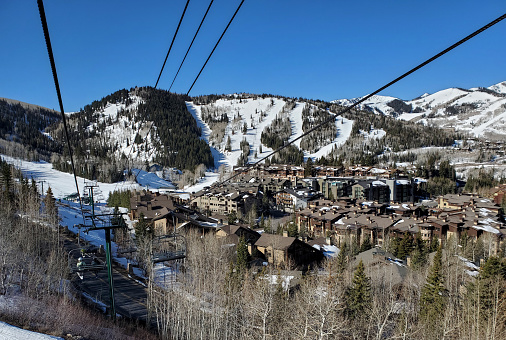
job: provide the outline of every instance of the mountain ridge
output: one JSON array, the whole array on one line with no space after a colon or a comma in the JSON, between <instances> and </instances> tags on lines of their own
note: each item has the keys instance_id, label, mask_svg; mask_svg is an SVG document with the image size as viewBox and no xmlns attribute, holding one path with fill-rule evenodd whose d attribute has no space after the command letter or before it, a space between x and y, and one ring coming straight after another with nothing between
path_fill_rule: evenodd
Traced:
<instances>
[{"instance_id":1,"label":"mountain ridge","mask_svg":"<svg viewBox=\"0 0 506 340\"><path fill-rule=\"evenodd\" d=\"M119 90L87 105L83 109L68 116L69 132L79 176L109 182L124 180L124 169L145 168L155 162L163 166L202 173L204 169L215 169L225 166L229 171L234 167L256 162L286 143L297 140L267 161L300 165L309 158L321 164L338 165L344 163L372 165L381 161L388 162L391 153L430 146L448 146L461 137L449 131L435 129L430 126L407 121L396 120L388 115L373 114L368 110L352 110L338 117L336 113L343 110L343 106L337 103L263 94L208 95L191 97L145 87ZM45 138L56 141L62 147L65 143L63 125L59 120L41 130ZM68 152L63 147L61 153L53 153L50 160L55 168L64 171L70 171ZM390 96L387 107L393 110L406 109L407 104ZM303 133L328 120L333 121L314 131L309 135L299 138ZM375 96L376 103L385 97ZM417 134L419 138L409 139L413 134Z\"/></svg>"},{"instance_id":2,"label":"mountain ridge","mask_svg":"<svg viewBox=\"0 0 506 340\"><path fill-rule=\"evenodd\" d=\"M480 87L465 89L453 87L430 94L427 93L417 98L410 100L404 100L393 97L376 95L360 104L360 108L378 114L382 114L409 121L418 121L424 124L433 124L442 128L451 128L468 133L472 136L493 139L500 139L506 137L506 81L484 88ZM334 103L346 105L357 102L360 98L335 100Z\"/></svg>"}]
</instances>

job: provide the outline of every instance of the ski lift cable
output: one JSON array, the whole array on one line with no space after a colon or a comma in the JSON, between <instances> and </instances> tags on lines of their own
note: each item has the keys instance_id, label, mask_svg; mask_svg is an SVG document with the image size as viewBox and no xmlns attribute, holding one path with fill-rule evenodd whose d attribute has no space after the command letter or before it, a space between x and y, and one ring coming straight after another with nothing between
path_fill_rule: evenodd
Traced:
<instances>
[{"instance_id":1,"label":"ski lift cable","mask_svg":"<svg viewBox=\"0 0 506 340\"><path fill-rule=\"evenodd\" d=\"M207 64L214 52L226 32L237 14L244 2L244 0L242 0L232 17L221 35L210 54L193 82L186 94L188 96L193 87L196 82Z\"/></svg>"},{"instance_id":2,"label":"ski lift cable","mask_svg":"<svg viewBox=\"0 0 506 340\"><path fill-rule=\"evenodd\" d=\"M52 71L53 77L58 99L60 110L62 117L67 145L69 152L74 179L79 201L81 213L83 220L84 225L84 216L83 207L78 185L72 148L69 137L68 128L65 115L62 99L53 53L50 38L47 22L44 9L43 0L37 0L38 7L44 34L47 49Z\"/></svg>"},{"instance_id":3,"label":"ski lift cable","mask_svg":"<svg viewBox=\"0 0 506 340\"><path fill-rule=\"evenodd\" d=\"M365 96L353 104L347 107L321 123L315 126L296 138L288 142L284 145L273 151L269 154L252 164L247 166L244 170L232 176L225 180L213 185L213 187L218 187L228 182L239 175L243 172L247 172L257 167L263 161L291 145L305 136L333 121L335 121L336 117L349 111L373 96L386 89L392 85L403 79L437 59L459 46L495 25L506 18L506 13L475 31L428 59L381 87L375 91Z\"/></svg>"},{"instance_id":4,"label":"ski lift cable","mask_svg":"<svg viewBox=\"0 0 506 340\"><path fill-rule=\"evenodd\" d=\"M242 0L232 17L228 23L214 47L200 71L195 79L192 84L186 95L188 95L191 90L202 72L207 64L218 45L234 19L245 0ZM139 174L140 174L141 170L140 168L139 170L135 176L134 179L136 181ZM148 135L152 127L153 123L152 121L148 130ZM206 10L206 15L210 8L213 1L211 1L211 3L208 7L207 12ZM199 30L205 18L205 15L199 27ZM187 52L188 54L188 52L191 47L191 44L190 47ZM195 33L194 40L196 36L196 34ZM182 64L182 62L180 67L181 69ZM198 29L197 32L198 34ZM193 45L193 40L192 43ZM186 59L186 54L185 57ZM184 63L184 58L183 61Z\"/></svg>"},{"instance_id":5,"label":"ski lift cable","mask_svg":"<svg viewBox=\"0 0 506 340\"><path fill-rule=\"evenodd\" d=\"M197 36L212 5L214 1L215 0L211 0L209 5L204 15L196 32L190 44L182 61L176 73L170 86L168 91L170 92L171 89L180 71L193 44Z\"/></svg>"},{"instance_id":6,"label":"ski lift cable","mask_svg":"<svg viewBox=\"0 0 506 340\"><path fill-rule=\"evenodd\" d=\"M165 66L165 65L170 53L173 46L173 44L177 35L182 21L184 17L190 0L187 0L186 4L178 24L177 28L175 32L171 43L169 49L167 53L161 69L159 74L155 85L155 90L157 86Z\"/></svg>"},{"instance_id":7,"label":"ski lift cable","mask_svg":"<svg viewBox=\"0 0 506 340\"><path fill-rule=\"evenodd\" d=\"M156 82L154 88L156 89L157 87L165 66L170 53L173 46L173 44L177 35L181 24L186 12L187 8L189 4L190 0L187 0L187 1L181 16L177 27L171 42L170 46L163 63ZM137 136L139 133L141 129L144 119L140 122L140 123L135 136ZM148 136L151 130L153 123L152 121L148 129L146 136ZM132 145L126 158L128 159L130 157L133 147L133 145ZM141 170L140 168L134 178L135 182ZM121 186L121 190L123 188L124 182L123 182Z\"/></svg>"}]
</instances>

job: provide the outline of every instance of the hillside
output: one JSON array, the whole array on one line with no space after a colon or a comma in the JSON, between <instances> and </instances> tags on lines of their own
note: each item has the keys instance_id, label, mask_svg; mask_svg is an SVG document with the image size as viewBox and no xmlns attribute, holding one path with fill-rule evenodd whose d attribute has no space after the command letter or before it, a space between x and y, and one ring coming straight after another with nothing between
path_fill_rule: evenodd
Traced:
<instances>
[{"instance_id":1,"label":"hillside","mask_svg":"<svg viewBox=\"0 0 506 340\"><path fill-rule=\"evenodd\" d=\"M59 122L61 118L58 112L35 105L28 104L14 100L6 99L0 99L0 140L7 141L11 143L1 143L0 149L2 153L19 153L28 158L44 158L48 159L52 153L61 151L61 145L45 134L45 129L50 125Z\"/></svg>"},{"instance_id":2,"label":"hillside","mask_svg":"<svg viewBox=\"0 0 506 340\"><path fill-rule=\"evenodd\" d=\"M114 182L123 179L123 169L130 169L135 166L145 168L145 164L159 163L163 166L194 170L200 164L211 168L214 164L211 152L205 141L200 139L201 132L191 114L187 111L185 102L189 97L150 88L137 88L128 90L121 90L92 103L68 117L70 139L73 144L78 174L84 177L109 182ZM69 171L68 156L65 150L63 154L54 156L52 162L56 169ZM61 143L65 142L63 124L56 124L47 129L52 137Z\"/></svg>"},{"instance_id":3,"label":"hillside","mask_svg":"<svg viewBox=\"0 0 506 340\"><path fill-rule=\"evenodd\" d=\"M334 116L333 124L328 124L297 141L293 145L274 157L273 162L300 164L309 157L323 164L341 162L368 164L377 164L384 153L393 151L397 152L414 148L433 146L450 146L461 136L440 129L411 122L400 121L388 116L379 116L363 110L354 110L341 116L336 114L345 108L341 105L315 101L265 95L236 94L232 95L198 97L187 105L202 129L206 140L212 148L216 159L228 166L243 165L247 162L252 163L264 157L273 150L298 137L304 132ZM413 139L416 134L419 138Z\"/></svg>"},{"instance_id":4,"label":"hillside","mask_svg":"<svg viewBox=\"0 0 506 340\"><path fill-rule=\"evenodd\" d=\"M472 136L495 140L502 140L506 134L506 81L486 88L475 88L467 89L453 88L447 89L431 94L425 94L418 98L407 101L392 97L374 96L360 105L362 109L408 121L418 121L426 125L434 125L443 128L453 128L458 131L465 132ZM357 99L333 101L338 104L345 105L358 101Z\"/></svg>"},{"instance_id":5,"label":"hillside","mask_svg":"<svg viewBox=\"0 0 506 340\"><path fill-rule=\"evenodd\" d=\"M326 119L333 114L319 108L313 104L288 98L250 95L236 95L224 96L206 104L204 98L197 98L192 102L187 103L188 107L203 130L205 139L220 157L222 165L232 166L255 162L268 154L285 143L298 137L309 128L320 122L317 117L321 115ZM294 147L288 149L284 156L277 157L280 162L299 164L303 162L304 157L318 158L327 154L333 147L341 145L349 138L353 124L352 120L336 116L334 124L323 132L318 131L308 139L311 143L303 139L294 143Z\"/></svg>"},{"instance_id":6,"label":"hillside","mask_svg":"<svg viewBox=\"0 0 506 340\"><path fill-rule=\"evenodd\" d=\"M387 108L406 109L406 105L391 97L381 108L387 113L380 115L371 113L368 107L338 115L349 102L343 101L334 103L269 95L242 94L189 97L147 87L123 89L94 102L68 116L69 131L78 176L105 182L116 182L125 179L124 170L135 168L144 169L155 162L165 168L175 168L202 175L205 170L217 170L222 165L230 170L233 166L256 162L281 146L299 137L305 132L327 120L331 122L302 138L267 161L300 165L309 158L323 164L338 164L342 163L371 165L390 161L390 154L412 149L433 146L448 146L463 136L425 124L395 119ZM36 136L38 142L32 147L45 153L55 169L67 172L71 171L62 123L55 112L34 108L25 108L19 104L3 104L22 112L32 112L38 121L29 124L32 132L20 128L24 124L11 119L5 124L11 129L3 134L4 140L13 140L13 128L25 132L18 137L19 144L29 145L25 138ZM381 104L382 97L376 96L373 101Z\"/></svg>"}]
</instances>

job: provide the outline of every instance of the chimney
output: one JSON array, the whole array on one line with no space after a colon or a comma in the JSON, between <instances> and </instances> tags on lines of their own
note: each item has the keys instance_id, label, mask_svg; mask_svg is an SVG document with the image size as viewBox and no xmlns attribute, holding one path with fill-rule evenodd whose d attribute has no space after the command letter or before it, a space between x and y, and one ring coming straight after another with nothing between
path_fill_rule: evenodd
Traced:
<instances>
[{"instance_id":1,"label":"chimney","mask_svg":"<svg viewBox=\"0 0 506 340\"><path fill-rule=\"evenodd\" d=\"M150 211L152 210L152 206L150 201L148 201L147 204L147 210Z\"/></svg>"}]
</instances>

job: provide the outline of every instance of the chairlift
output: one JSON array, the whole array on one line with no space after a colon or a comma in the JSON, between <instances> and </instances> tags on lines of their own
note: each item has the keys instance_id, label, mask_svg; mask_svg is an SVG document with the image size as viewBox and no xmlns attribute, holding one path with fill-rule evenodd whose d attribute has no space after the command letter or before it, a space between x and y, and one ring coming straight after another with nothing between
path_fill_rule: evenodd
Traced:
<instances>
[{"instance_id":1,"label":"chairlift","mask_svg":"<svg viewBox=\"0 0 506 340\"><path fill-rule=\"evenodd\" d=\"M68 255L68 261L70 272L73 273L81 274L88 271L94 271L96 272L101 270L106 269L106 263L97 257L98 248L93 246L89 246L87 247L77 248L70 251Z\"/></svg>"},{"instance_id":2,"label":"chairlift","mask_svg":"<svg viewBox=\"0 0 506 340\"><path fill-rule=\"evenodd\" d=\"M186 239L182 235L174 233L175 234L164 235L158 236L153 238L152 245L152 254L151 258L153 263L157 263L175 260L180 259L184 259L186 256Z\"/></svg>"}]
</instances>

